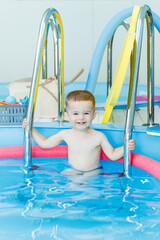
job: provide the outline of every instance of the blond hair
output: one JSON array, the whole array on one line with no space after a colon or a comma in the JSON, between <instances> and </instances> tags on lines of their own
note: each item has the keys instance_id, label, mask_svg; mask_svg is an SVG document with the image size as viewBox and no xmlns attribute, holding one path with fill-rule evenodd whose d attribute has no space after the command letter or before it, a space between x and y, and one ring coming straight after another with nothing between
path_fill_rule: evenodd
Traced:
<instances>
[{"instance_id":1,"label":"blond hair","mask_svg":"<svg viewBox=\"0 0 160 240\"><path fill-rule=\"evenodd\" d=\"M92 93L86 90L77 90L70 92L67 96L65 101L66 105L66 109L68 106L68 102L71 101L91 101L93 105L94 110L95 108L95 98Z\"/></svg>"}]
</instances>

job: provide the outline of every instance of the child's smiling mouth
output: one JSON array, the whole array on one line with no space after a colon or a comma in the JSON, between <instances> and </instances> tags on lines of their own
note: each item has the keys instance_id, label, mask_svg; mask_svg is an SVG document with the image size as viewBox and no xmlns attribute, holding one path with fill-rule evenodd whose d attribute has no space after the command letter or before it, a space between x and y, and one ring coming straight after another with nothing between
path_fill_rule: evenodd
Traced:
<instances>
[{"instance_id":1,"label":"child's smiling mouth","mask_svg":"<svg viewBox=\"0 0 160 240\"><path fill-rule=\"evenodd\" d=\"M77 122L78 125L82 125L86 124L86 122Z\"/></svg>"}]
</instances>

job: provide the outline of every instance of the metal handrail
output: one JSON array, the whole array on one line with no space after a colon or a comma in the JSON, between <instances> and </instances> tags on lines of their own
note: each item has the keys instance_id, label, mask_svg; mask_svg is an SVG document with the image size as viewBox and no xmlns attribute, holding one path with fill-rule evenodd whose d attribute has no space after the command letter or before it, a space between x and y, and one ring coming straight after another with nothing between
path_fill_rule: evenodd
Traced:
<instances>
[{"instance_id":1,"label":"metal handrail","mask_svg":"<svg viewBox=\"0 0 160 240\"><path fill-rule=\"evenodd\" d=\"M63 116L64 110L64 67L63 44L63 28L61 19L59 13L53 8L47 9L43 15L40 26L38 41L35 61L33 71L32 81L31 85L27 115L28 124L25 129L25 144L24 153L25 163L25 167L30 167L31 163L31 133L33 121L33 118L36 102L39 80L41 72L41 67L42 69L42 77L47 77L47 42L49 26L51 26L52 31L54 36L54 42L56 55L55 64L56 65L55 69L55 73L58 79L58 106L59 120L61 120ZM42 66L43 64L43 69Z\"/></svg>"},{"instance_id":2,"label":"metal handrail","mask_svg":"<svg viewBox=\"0 0 160 240\"><path fill-rule=\"evenodd\" d=\"M47 60L47 52L48 38L49 28L51 27L52 32L53 36L54 50L54 75L57 79L58 78L58 74L59 70L58 67L59 58L58 51L59 47L58 36L58 23L54 20L56 19L49 19L46 33L46 37L44 47L43 57L42 64L42 79L46 79L48 78L48 74L47 69L48 71Z\"/></svg>"},{"instance_id":3,"label":"metal handrail","mask_svg":"<svg viewBox=\"0 0 160 240\"><path fill-rule=\"evenodd\" d=\"M137 22L136 33L136 40L135 49L136 53L135 58L135 62L133 78L130 81L129 94L128 98L127 111L125 128L124 147L124 174L127 178L131 176L131 161L129 152L128 147L128 143L132 135L133 126L135 109L137 88L138 78L140 59L142 42L144 25L144 19L146 16L147 22L149 22L149 27L147 27L147 34L150 38L151 39L147 41L148 47L147 49L149 50L148 55L149 53L150 58L148 58L148 65L150 70L148 72L148 79L150 88L149 89L149 93L148 97L150 105L149 106L149 113L148 124L151 126L154 122L154 28L153 19L152 15L151 10L148 5L144 5L140 10Z\"/></svg>"},{"instance_id":4,"label":"metal handrail","mask_svg":"<svg viewBox=\"0 0 160 240\"><path fill-rule=\"evenodd\" d=\"M113 41L115 34L116 30L117 32L118 27L122 25L123 27L124 25L124 27L128 32L130 25L125 21L124 21L119 25L118 26L114 32L111 38L108 42L107 51L107 95L108 97L112 84L112 53L113 45Z\"/></svg>"}]
</instances>

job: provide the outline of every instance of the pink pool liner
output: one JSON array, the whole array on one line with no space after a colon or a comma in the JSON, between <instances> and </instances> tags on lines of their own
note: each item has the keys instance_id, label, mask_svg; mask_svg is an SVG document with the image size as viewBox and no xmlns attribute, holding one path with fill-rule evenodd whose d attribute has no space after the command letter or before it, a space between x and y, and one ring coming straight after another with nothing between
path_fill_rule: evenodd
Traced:
<instances>
[{"instance_id":1,"label":"pink pool liner","mask_svg":"<svg viewBox=\"0 0 160 240\"><path fill-rule=\"evenodd\" d=\"M136 96L136 101L147 101L147 96L146 95L142 95L140 96ZM160 95L155 95L154 98L154 100L160 100Z\"/></svg>"}]
</instances>

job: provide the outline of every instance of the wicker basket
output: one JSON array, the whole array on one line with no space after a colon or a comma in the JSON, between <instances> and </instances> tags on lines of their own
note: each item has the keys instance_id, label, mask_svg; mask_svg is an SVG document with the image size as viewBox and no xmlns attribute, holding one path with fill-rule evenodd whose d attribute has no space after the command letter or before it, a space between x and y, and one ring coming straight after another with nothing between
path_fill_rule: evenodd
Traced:
<instances>
[{"instance_id":1,"label":"wicker basket","mask_svg":"<svg viewBox=\"0 0 160 240\"><path fill-rule=\"evenodd\" d=\"M22 124L23 120L26 116L27 110L27 106L29 105L0 105L0 125L5 125L9 124L14 125Z\"/></svg>"}]
</instances>

